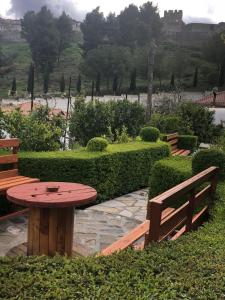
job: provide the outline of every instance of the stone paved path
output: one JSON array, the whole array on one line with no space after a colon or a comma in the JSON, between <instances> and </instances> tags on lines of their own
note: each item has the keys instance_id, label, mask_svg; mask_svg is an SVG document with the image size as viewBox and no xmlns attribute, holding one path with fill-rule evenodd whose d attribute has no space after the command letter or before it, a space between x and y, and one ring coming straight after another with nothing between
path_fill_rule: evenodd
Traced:
<instances>
[{"instance_id":1,"label":"stone paved path","mask_svg":"<svg viewBox=\"0 0 225 300\"><path fill-rule=\"evenodd\" d=\"M84 210L75 210L74 248L76 252L86 256L93 254L99 251L112 243L146 219L146 208L148 196L147 195L147 189L143 189L108 201L97 205L92 206ZM27 241L27 217L18 217L1 223L0 224L0 256L5 256L9 250Z\"/></svg>"}]
</instances>

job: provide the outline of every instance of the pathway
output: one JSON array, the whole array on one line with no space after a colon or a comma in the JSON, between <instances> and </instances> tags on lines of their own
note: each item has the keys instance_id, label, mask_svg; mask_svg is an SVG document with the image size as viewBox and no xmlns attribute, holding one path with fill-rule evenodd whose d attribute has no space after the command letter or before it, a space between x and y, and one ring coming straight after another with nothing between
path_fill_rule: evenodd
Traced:
<instances>
[{"instance_id":1,"label":"pathway","mask_svg":"<svg viewBox=\"0 0 225 300\"><path fill-rule=\"evenodd\" d=\"M146 215L147 195L147 189L143 189L108 201L97 205L92 206L84 210L75 210L75 217L74 248L76 252L85 255L91 255L111 244L119 238L145 220ZM10 249L22 243L26 242L27 238L27 217L18 217L8 221L0 223L0 256L5 256Z\"/></svg>"}]
</instances>

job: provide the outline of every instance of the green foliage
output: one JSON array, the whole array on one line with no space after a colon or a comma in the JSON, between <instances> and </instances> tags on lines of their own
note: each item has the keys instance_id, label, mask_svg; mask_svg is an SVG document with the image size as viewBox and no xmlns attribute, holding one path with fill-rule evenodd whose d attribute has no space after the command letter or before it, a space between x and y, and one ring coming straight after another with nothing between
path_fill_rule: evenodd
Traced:
<instances>
[{"instance_id":1,"label":"green foliage","mask_svg":"<svg viewBox=\"0 0 225 300\"><path fill-rule=\"evenodd\" d=\"M199 142L203 142L207 143L213 141L220 135L221 131L219 126L214 125L214 118L215 112L211 111L207 108L190 102L191 103L185 103L180 106L178 114L185 124L190 127L191 130L193 131L194 135L198 136Z\"/></svg>"},{"instance_id":2,"label":"green foliage","mask_svg":"<svg viewBox=\"0 0 225 300\"><path fill-rule=\"evenodd\" d=\"M106 149L108 145L108 141L105 139L101 137L95 137L88 141L87 146L87 150L93 152L103 151L106 150Z\"/></svg>"},{"instance_id":3,"label":"green foliage","mask_svg":"<svg viewBox=\"0 0 225 300\"><path fill-rule=\"evenodd\" d=\"M4 125L5 127L4 120L4 115L0 107L0 138L4 138Z\"/></svg>"},{"instance_id":4,"label":"green foliage","mask_svg":"<svg viewBox=\"0 0 225 300\"><path fill-rule=\"evenodd\" d=\"M16 79L14 76L12 83L11 91L11 95L14 96L16 94L17 88Z\"/></svg>"},{"instance_id":5,"label":"green foliage","mask_svg":"<svg viewBox=\"0 0 225 300\"><path fill-rule=\"evenodd\" d=\"M136 86L137 72L136 68L132 71L130 81L130 90L131 92L135 92L136 90Z\"/></svg>"},{"instance_id":6,"label":"green foliage","mask_svg":"<svg viewBox=\"0 0 225 300\"><path fill-rule=\"evenodd\" d=\"M60 92L63 94L65 91L65 81L64 74L62 74L60 82Z\"/></svg>"},{"instance_id":7,"label":"green foliage","mask_svg":"<svg viewBox=\"0 0 225 300\"><path fill-rule=\"evenodd\" d=\"M111 127L112 134L116 137L116 130L121 131L124 125L127 129L127 134L134 137L138 134L141 127L144 125L145 115L143 106L137 103L138 102L132 103L126 100L122 101L113 101L105 103L96 100L92 102L85 103L84 100L81 99L75 102L74 110L71 117L70 128L71 137L75 137L81 145L85 145L90 139L96 136L108 136L108 128Z\"/></svg>"},{"instance_id":8,"label":"green foliage","mask_svg":"<svg viewBox=\"0 0 225 300\"><path fill-rule=\"evenodd\" d=\"M192 134L192 132L189 127L189 125L185 125L181 117L177 115L167 115L157 114L153 114L151 118L151 120L150 125L159 129L161 131L160 132L168 134L177 132L181 134Z\"/></svg>"},{"instance_id":9,"label":"green foliage","mask_svg":"<svg viewBox=\"0 0 225 300\"><path fill-rule=\"evenodd\" d=\"M50 117L48 109L41 107L28 116L23 115L20 110L15 110L3 116L4 120L4 127L5 131L9 133L10 137L16 137L20 139L20 146L21 150L30 151L42 151L59 150L60 146L61 146L60 139L64 130L64 121L61 116L56 116Z\"/></svg>"},{"instance_id":10,"label":"green foliage","mask_svg":"<svg viewBox=\"0 0 225 300\"><path fill-rule=\"evenodd\" d=\"M124 126L123 126L120 134L120 130L118 129L116 129L116 140L114 140L118 143L128 143L130 140L129 135L127 133L127 128Z\"/></svg>"},{"instance_id":11,"label":"green foliage","mask_svg":"<svg viewBox=\"0 0 225 300\"><path fill-rule=\"evenodd\" d=\"M149 193L150 197L152 198L162 193L176 185L184 181L192 176L192 172L191 159L187 157L171 157L173 158L164 159L156 162L151 171L149 182L149 188L150 186Z\"/></svg>"},{"instance_id":12,"label":"green foliage","mask_svg":"<svg viewBox=\"0 0 225 300\"><path fill-rule=\"evenodd\" d=\"M70 299L136 299L188 299L223 299L225 271L224 262L225 224L224 220L225 210L225 182L219 184L218 199L215 204L215 208L211 212L212 218L211 222L206 223L197 231L192 232L180 238L176 241L157 243L153 244L144 251L135 251L130 249L111 256L103 257L76 257L72 259L57 256L53 258L45 257L16 257L12 258L6 257L0 259L1 295L2 299Z\"/></svg>"},{"instance_id":13,"label":"green foliage","mask_svg":"<svg viewBox=\"0 0 225 300\"><path fill-rule=\"evenodd\" d=\"M149 173L153 164L158 160L169 156L169 148L167 144L161 142L155 143L134 142L126 144L115 144L107 146L107 151L103 152L89 152L84 149L80 149L76 151L53 152L43 153L20 153L20 174L39 178L43 181L54 181L77 182L93 186L98 191L98 199L102 201L114 197L118 195L122 195L148 185L148 181Z\"/></svg>"},{"instance_id":14,"label":"green foliage","mask_svg":"<svg viewBox=\"0 0 225 300\"><path fill-rule=\"evenodd\" d=\"M192 165L193 173L196 174L212 166L215 166L220 168L220 178L225 178L225 153L220 150L213 149L207 150L201 150L199 151L194 155Z\"/></svg>"},{"instance_id":15,"label":"green foliage","mask_svg":"<svg viewBox=\"0 0 225 300\"><path fill-rule=\"evenodd\" d=\"M158 139L160 135L160 131L157 128L153 127L143 127L140 132L140 135L143 141L145 141L156 142Z\"/></svg>"},{"instance_id":16,"label":"green foliage","mask_svg":"<svg viewBox=\"0 0 225 300\"><path fill-rule=\"evenodd\" d=\"M78 94L82 93L81 92L81 83L82 85L81 80L81 75L79 74L77 81L76 89Z\"/></svg>"},{"instance_id":17,"label":"green foliage","mask_svg":"<svg viewBox=\"0 0 225 300\"><path fill-rule=\"evenodd\" d=\"M191 150L193 152L197 147L198 138L197 136L187 135L179 135L178 138L178 148L181 149Z\"/></svg>"}]
</instances>

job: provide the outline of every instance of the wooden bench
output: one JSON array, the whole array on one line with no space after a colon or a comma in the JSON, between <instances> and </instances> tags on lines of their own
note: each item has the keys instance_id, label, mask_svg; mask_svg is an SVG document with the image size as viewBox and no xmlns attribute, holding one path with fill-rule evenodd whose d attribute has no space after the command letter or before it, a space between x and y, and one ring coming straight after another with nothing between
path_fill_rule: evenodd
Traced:
<instances>
[{"instance_id":1,"label":"wooden bench","mask_svg":"<svg viewBox=\"0 0 225 300\"><path fill-rule=\"evenodd\" d=\"M190 150L180 149L178 149L178 140L179 136L178 133L172 133L174 134L170 134L166 135L165 140L166 141L171 145L172 155L175 156L188 156L191 152Z\"/></svg>"},{"instance_id":2,"label":"wooden bench","mask_svg":"<svg viewBox=\"0 0 225 300\"><path fill-rule=\"evenodd\" d=\"M111 245L100 252L100 255L109 255L115 252L131 247L135 249L142 249L149 245L153 241L158 242L169 239L171 240L175 240L183 234L195 229L203 223L208 216L209 204L204 206L200 211L196 212L196 209L202 201L207 197L211 200L215 194L217 183L218 167L211 167L206 170L187 180L149 201L147 207L147 216L145 221L123 237ZM170 207L173 203L174 200L186 197L184 196L189 196L188 201L181 206L175 209L175 208ZM205 185L202 189L202 184L206 183L207 181L209 185Z\"/></svg>"},{"instance_id":3,"label":"wooden bench","mask_svg":"<svg viewBox=\"0 0 225 300\"><path fill-rule=\"evenodd\" d=\"M39 182L39 179L35 178L31 178L23 176L20 176L18 172L18 153L17 155L19 148L19 139L14 138L12 139L0 139L0 150L5 149L10 149L11 152L12 150L12 154L8 154L0 155L0 195L5 195L7 190L8 189L12 187L27 183L30 183ZM0 216L0 221L26 213L29 209L23 209L21 210L4 216Z\"/></svg>"}]
</instances>

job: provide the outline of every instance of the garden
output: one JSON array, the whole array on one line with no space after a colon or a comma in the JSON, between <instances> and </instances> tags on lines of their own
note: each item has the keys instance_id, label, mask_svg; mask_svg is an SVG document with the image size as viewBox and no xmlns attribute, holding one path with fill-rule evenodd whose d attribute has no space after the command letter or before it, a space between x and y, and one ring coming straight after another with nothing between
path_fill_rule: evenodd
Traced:
<instances>
[{"instance_id":1,"label":"garden","mask_svg":"<svg viewBox=\"0 0 225 300\"><path fill-rule=\"evenodd\" d=\"M223 128L213 124L213 113L206 108L189 103L180 104L173 112L165 113L158 111L153 114L150 123L145 123L145 111L141 104L124 101L102 103L98 101L88 102L78 98L68 121L60 115L52 115L47 107L41 107L26 116L19 109L9 113L1 112L0 130L2 139L7 136L20 138L19 171L23 176L39 178L42 182L51 181L58 181L82 183L97 189L97 204L107 203L111 199L148 187L150 199L181 183L211 166L220 168L218 189L216 195L210 203L209 218L197 231L191 231L175 241L169 240L158 243L152 243L142 251L136 251L131 248L109 256L92 255L84 258L76 256L72 258L57 255L51 258L44 256L21 256L0 258L0 299L150 299L219 299L225 297L224 280L225 270L223 266L224 257L224 225L223 218L225 206L225 153ZM191 150L191 155L184 157L171 155L172 146L166 142L166 134L178 133L177 146L181 149ZM212 144L209 150L197 150L201 142ZM174 207L181 204L176 201ZM4 214L8 208L4 208Z\"/></svg>"}]
</instances>

